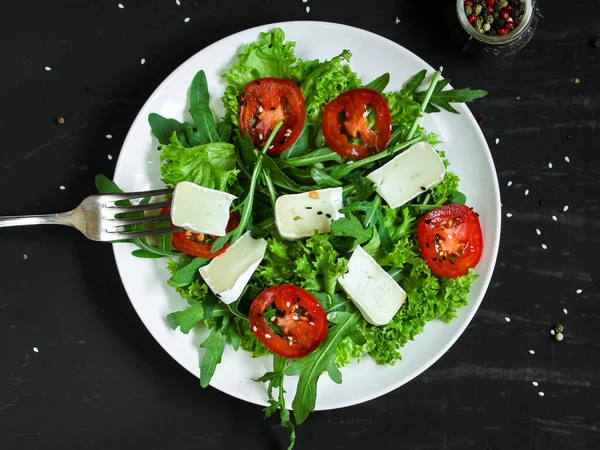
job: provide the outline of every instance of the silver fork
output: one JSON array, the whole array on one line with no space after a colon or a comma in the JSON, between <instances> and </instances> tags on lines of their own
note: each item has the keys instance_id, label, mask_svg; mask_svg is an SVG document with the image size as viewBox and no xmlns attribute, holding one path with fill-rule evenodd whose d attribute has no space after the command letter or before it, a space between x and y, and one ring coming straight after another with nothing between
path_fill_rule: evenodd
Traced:
<instances>
[{"instance_id":1,"label":"silver fork","mask_svg":"<svg viewBox=\"0 0 600 450\"><path fill-rule=\"evenodd\" d=\"M171 206L171 200L154 203L144 203L125 205L116 205L116 202L128 201L173 193L173 188L149 191L115 194L92 195L84 199L78 207L71 211L54 214L19 216L8 216L0 217L0 227L47 224L72 226L77 229L90 239L96 241L116 241L172 232L181 230L181 228L172 226L159 228L129 231L125 231L124 227L135 225L147 224L171 218L169 213L133 218L116 218L115 214L132 213L137 213Z\"/></svg>"}]
</instances>

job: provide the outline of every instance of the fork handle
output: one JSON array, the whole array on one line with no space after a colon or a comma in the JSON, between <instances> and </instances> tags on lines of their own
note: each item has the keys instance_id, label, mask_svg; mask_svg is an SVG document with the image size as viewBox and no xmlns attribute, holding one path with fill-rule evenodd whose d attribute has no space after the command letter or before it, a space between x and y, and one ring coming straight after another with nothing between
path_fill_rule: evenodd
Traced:
<instances>
[{"instance_id":1,"label":"fork handle","mask_svg":"<svg viewBox=\"0 0 600 450\"><path fill-rule=\"evenodd\" d=\"M67 213L62 213L38 215L10 216L0 216L0 227L22 226L33 225L51 224L56 225L64 225L73 226L71 219L72 215L72 212L65 212Z\"/></svg>"}]
</instances>

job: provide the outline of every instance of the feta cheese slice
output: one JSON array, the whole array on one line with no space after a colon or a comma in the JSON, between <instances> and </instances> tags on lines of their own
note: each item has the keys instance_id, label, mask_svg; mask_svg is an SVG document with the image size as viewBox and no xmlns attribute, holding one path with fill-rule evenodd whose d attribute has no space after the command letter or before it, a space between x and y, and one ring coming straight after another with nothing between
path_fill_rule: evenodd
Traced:
<instances>
[{"instance_id":1,"label":"feta cheese slice","mask_svg":"<svg viewBox=\"0 0 600 450\"><path fill-rule=\"evenodd\" d=\"M200 268L199 273L209 287L213 292L223 303L228 304L232 303L238 299L247 283L262 260L266 251L267 243L266 239L253 239L248 231L234 243L223 253L215 258L207 265Z\"/></svg>"},{"instance_id":2,"label":"feta cheese slice","mask_svg":"<svg viewBox=\"0 0 600 450\"><path fill-rule=\"evenodd\" d=\"M283 238L291 240L312 236L316 230L320 233L326 233L330 231L331 221L345 216L338 211L343 207L342 187L317 190L305 193L284 195L277 198L275 206L275 217L276 225L280 234Z\"/></svg>"},{"instance_id":3,"label":"feta cheese slice","mask_svg":"<svg viewBox=\"0 0 600 450\"><path fill-rule=\"evenodd\" d=\"M374 182L377 188L377 192L388 204L392 208L400 207L420 194L439 183L443 180L446 170L442 160L437 151L429 143L421 142L414 145L378 169L368 175L367 178Z\"/></svg>"},{"instance_id":4,"label":"feta cheese slice","mask_svg":"<svg viewBox=\"0 0 600 450\"><path fill-rule=\"evenodd\" d=\"M226 233L226 228L230 214L230 207L233 200L237 197L228 193L200 186L190 182L181 182L176 185L173 196L171 210L171 221L175 225L197 233L209 234L216 236L224 236Z\"/></svg>"},{"instance_id":5,"label":"feta cheese slice","mask_svg":"<svg viewBox=\"0 0 600 450\"><path fill-rule=\"evenodd\" d=\"M354 251L349 260L347 273L338 279L339 284L357 307L368 322L377 326L384 325L390 322L402 305L407 297L406 293L393 279L360 245Z\"/></svg>"}]
</instances>

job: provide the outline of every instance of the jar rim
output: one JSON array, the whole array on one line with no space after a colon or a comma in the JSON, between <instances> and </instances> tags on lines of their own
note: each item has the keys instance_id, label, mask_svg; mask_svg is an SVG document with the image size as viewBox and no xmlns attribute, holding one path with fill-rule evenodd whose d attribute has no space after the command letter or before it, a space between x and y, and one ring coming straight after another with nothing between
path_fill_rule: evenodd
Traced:
<instances>
[{"instance_id":1,"label":"jar rim","mask_svg":"<svg viewBox=\"0 0 600 450\"><path fill-rule=\"evenodd\" d=\"M533 17L533 0L525 0L525 10L523 18L520 24L513 30L509 33L503 36L491 36L480 32L470 24L464 10L464 0L457 0L456 5L456 12L461 25L470 36L470 37L485 43L495 45L500 45L509 43L516 39L523 34L528 27Z\"/></svg>"}]
</instances>

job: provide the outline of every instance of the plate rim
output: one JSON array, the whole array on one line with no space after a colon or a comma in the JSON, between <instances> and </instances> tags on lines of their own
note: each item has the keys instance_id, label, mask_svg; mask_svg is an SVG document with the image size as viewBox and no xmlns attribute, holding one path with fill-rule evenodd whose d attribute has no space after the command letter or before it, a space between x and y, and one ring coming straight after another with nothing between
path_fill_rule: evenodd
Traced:
<instances>
[{"instance_id":1,"label":"plate rim","mask_svg":"<svg viewBox=\"0 0 600 450\"><path fill-rule=\"evenodd\" d=\"M334 405L322 406L317 404L315 411L332 410L357 405L383 396L405 385L424 372L441 359L463 334L477 312L487 293L495 269L499 251L502 223L500 190L496 169L491 152L484 135L467 105L462 103L453 106L462 114L467 117L474 127L478 140L478 144L484 151L487 162L493 170L496 175L493 180L493 195L496 202L496 207L494 211L497 227L487 231L493 233L489 272L484 276L480 275L482 286L482 295L473 303L474 307L465 317L463 322L449 340L433 355L423 364L402 377L396 382L382 387L375 392L348 400L341 400ZM286 26L305 26L328 27L346 30L393 45L413 58L417 59L430 70L435 70L432 66L419 56L400 44L390 39L368 30L354 26L332 22L331 21L287 21L264 24L245 29L224 37L200 49L176 67L154 90L141 107L131 124L121 147L114 172L113 177L123 169L123 150L130 145L133 138L134 130L146 117L142 114L178 72L199 54L214 46L222 45L228 41L236 41L239 47L242 43L238 36L248 33L259 33L278 27L284 30ZM144 321L125 284L122 275L123 271L117 253L117 244L113 244L113 253L120 279L129 300L139 319L162 350L166 353L178 364L199 379L199 373L193 371L178 361L162 344L148 324ZM266 400L259 402L254 399L242 394L234 394L214 385L212 379L210 386L225 394L246 402L262 406L268 406Z\"/></svg>"}]
</instances>

